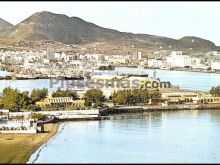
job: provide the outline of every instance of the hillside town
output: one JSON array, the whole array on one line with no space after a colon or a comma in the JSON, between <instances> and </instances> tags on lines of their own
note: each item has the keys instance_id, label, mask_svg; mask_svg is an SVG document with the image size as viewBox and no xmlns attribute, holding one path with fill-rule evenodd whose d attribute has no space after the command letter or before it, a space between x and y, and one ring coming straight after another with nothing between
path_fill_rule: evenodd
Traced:
<instances>
[{"instance_id":1,"label":"hillside town","mask_svg":"<svg viewBox=\"0 0 220 165\"><path fill-rule=\"evenodd\" d=\"M7 70L16 73L16 77L31 78L45 78L43 77L51 78L49 77L57 78L61 77L74 78L78 78L87 76L91 75L93 70L108 66L118 67L122 66L135 67L142 66L146 68L151 68L173 70L202 71L200 72L212 72L219 73L220 69L220 53L216 51L210 51L203 55L199 56L192 56L185 54L181 51L171 51L169 56L165 56L159 52L154 52L156 57L157 58L152 58L144 57L141 52L137 52L132 54L126 55L127 54L121 55L93 54L85 54L79 53L71 54L63 52L57 52L52 49L48 49L48 50L36 52L18 51L0 51L0 66L2 70Z\"/></svg>"}]
</instances>

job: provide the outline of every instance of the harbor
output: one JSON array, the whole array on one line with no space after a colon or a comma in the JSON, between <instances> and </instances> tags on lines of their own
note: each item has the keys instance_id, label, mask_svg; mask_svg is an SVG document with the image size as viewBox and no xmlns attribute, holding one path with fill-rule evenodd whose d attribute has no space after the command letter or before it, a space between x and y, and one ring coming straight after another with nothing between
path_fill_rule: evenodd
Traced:
<instances>
[{"instance_id":1,"label":"harbor","mask_svg":"<svg viewBox=\"0 0 220 165\"><path fill-rule=\"evenodd\" d=\"M193 105L171 105L164 107L156 105L148 106L128 106L118 107L112 108L100 109L100 114L104 116L114 115L115 114L119 114L136 113L142 113L142 114L146 112L158 112L175 111L181 111L186 110L184 111L191 110L220 110L220 104L207 104L195 105L191 104Z\"/></svg>"},{"instance_id":2,"label":"harbor","mask_svg":"<svg viewBox=\"0 0 220 165\"><path fill-rule=\"evenodd\" d=\"M153 164L161 163L174 164L182 163L191 164L204 163L211 164L220 163L220 46L219 29L220 3L162 3L144 2L120 3L108 2L104 3L58 2L36 2L31 3L7 2L0 3L0 128L0 164L144 164L148 163Z\"/></svg>"},{"instance_id":3,"label":"harbor","mask_svg":"<svg viewBox=\"0 0 220 165\"><path fill-rule=\"evenodd\" d=\"M58 162L68 163L73 161L77 163L84 163L88 162L95 163L125 163L134 163L132 162L140 163L151 162L149 163L168 162L177 163L181 161L189 163L201 162L202 163L216 163L220 161L219 152L219 145L218 140L219 134L220 114L220 110L183 110L181 111L150 112L144 113L139 113L119 114L111 115L111 120L91 121L69 122L61 123L57 133L46 145L42 145L30 158L26 163L49 163ZM171 146L176 146L175 153ZM208 150L211 145L212 151ZM124 156L124 152L126 149L126 156ZM212 140L207 140L212 136ZM93 152L95 147L97 152ZM66 152L65 156L61 153ZM162 157L165 153L166 157ZM155 159L155 155L157 155L157 159ZM81 154L82 150L84 154ZM130 158L127 158L128 154ZM204 145L199 145L201 143Z\"/></svg>"}]
</instances>

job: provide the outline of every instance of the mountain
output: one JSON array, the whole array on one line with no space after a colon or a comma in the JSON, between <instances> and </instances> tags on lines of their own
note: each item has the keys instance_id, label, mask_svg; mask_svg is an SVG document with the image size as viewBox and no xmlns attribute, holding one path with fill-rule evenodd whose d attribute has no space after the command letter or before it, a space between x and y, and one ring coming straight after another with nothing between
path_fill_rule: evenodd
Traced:
<instances>
[{"instance_id":1,"label":"mountain","mask_svg":"<svg viewBox=\"0 0 220 165\"><path fill-rule=\"evenodd\" d=\"M216 45L212 42L201 38L190 36L179 39L180 40L170 38L152 35L144 34L136 34L124 32L120 32L116 30L104 28L89 22L87 22L77 17L69 17L65 15L56 14L49 12L44 11L42 12L38 12L34 14L17 25L6 30L2 33L0 35L1 38L12 39L16 41L25 40L29 41L50 40L59 42L67 44L87 44L96 42L105 43L111 45L129 46L133 45L138 48L159 49L188 49L192 48L197 50L210 50L217 49Z\"/></svg>"},{"instance_id":2,"label":"mountain","mask_svg":"<svg viewBox=\"0 0 220 165\"><path fill-rule=\"evenodd\" d=\"M3 31L12 27L14 26L10 23L0 18L0 31Z\"/></svg>"}]
</instances>

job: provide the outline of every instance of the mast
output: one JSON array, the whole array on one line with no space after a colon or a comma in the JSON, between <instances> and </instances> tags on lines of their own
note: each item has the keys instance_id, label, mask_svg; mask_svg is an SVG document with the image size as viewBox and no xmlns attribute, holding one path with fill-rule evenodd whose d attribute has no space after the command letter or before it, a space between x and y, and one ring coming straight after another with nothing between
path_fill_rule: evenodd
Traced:
<instances>
[{"instance_id":1,"label":"mast","mask_svg":"<svg viewBox=\"0 0 220 165\"><path fill-rule=\"evenodd\" d=\"M156 69L154 69L153 76L154 79L156 79L156 75L157 73Z\"/></svg>"}]
</instances>

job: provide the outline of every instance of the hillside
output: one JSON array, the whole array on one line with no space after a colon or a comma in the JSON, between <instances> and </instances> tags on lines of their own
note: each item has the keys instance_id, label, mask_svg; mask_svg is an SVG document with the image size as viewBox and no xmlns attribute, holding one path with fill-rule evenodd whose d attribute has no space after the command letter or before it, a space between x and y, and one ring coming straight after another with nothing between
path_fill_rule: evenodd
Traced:
<instances>
[{"instance_id":1,"label":"hillside","mask_svg":"<svg viewBox=\"0 0 220 165\"><path fill-rule=\"evenodd\" d=\"M12 39L16 41L24 40L31 41L50 40L59 42L67 44L87 44L96 42L108 44L112 46L122 46L131 47L132 44L137 48L160 49L188 49L193 48L193 50L200 50L205 51L210 50L217 49L214 43L210 41L196 37L184 37L178 40L170 38L152 35L144 34L137 34L122 32L116 30L104 28L89 22L87 22L77 17L68 17L68 16L44 11L36 13L15 26L11 28L6 30L0 34L0 38L7 39Z\"/></svg>"},{"instance_id":2,"label":"hillside","mask_svg":"<svg viewBox=\"0 0 220 165\"><path fill-rule=\"evenodd\" d=\"M10 23L0 18L0 31L3 31L12 27L14 26Z\"/></svg>"}]
</instances>

